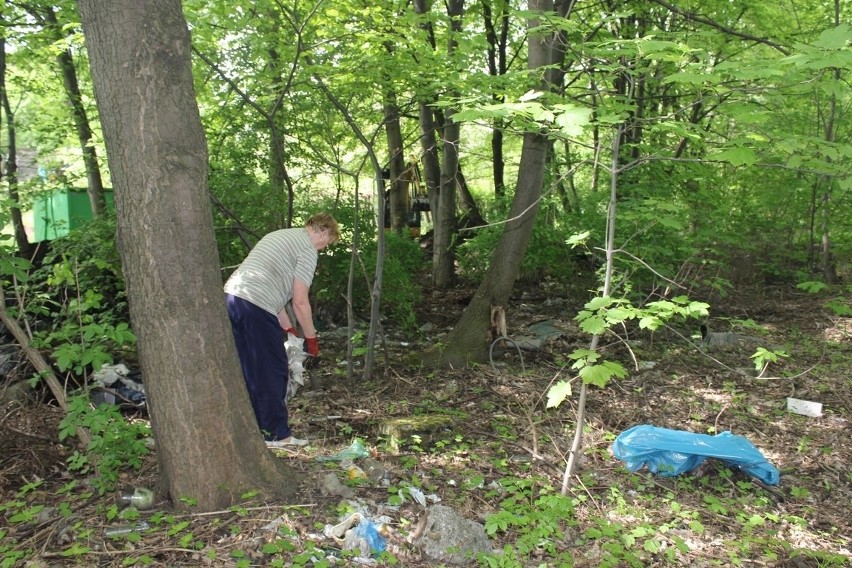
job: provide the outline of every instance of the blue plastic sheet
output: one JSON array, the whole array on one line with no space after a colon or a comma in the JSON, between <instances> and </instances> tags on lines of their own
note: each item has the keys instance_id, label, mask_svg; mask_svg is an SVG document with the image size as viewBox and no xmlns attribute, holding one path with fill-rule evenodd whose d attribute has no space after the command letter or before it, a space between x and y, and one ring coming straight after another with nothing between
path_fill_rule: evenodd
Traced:
<instances>
[{"instance_id":1,"label":"blue plastic sheet","mask_svg":"<svg viewBox=\"0 0 852 568\"><path fill-rule=\"evenodd\" d=\"M756 447L746 439L726 431L715 436L668 429L647 425L639 425L622 432L613 443L612 450L616 458L625 462L628 470L637 471L646 465L650 472L666 477L675 476L691 471L709 458L719 459L731 467L737 468L768 485L779 485L780 473L777 468L770 464Z\"/></svg>"}]
</instances>

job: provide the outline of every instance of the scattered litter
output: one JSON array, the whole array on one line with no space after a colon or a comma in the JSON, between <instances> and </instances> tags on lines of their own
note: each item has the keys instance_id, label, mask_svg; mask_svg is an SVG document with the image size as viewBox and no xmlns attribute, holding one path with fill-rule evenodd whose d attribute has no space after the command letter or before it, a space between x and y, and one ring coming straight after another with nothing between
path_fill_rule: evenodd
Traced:
<instances>
[{"instance_id":1,"label":"scattered litter","mask_svg":"<svg viewBox=\"0 0 852 568\"><path fill-rule=\"evenodd\" d=\"M121 525L109 528L105 530L105 536L109 537L123 535L135 532L139 532L150 529L150 525L146 521L141 521L133 525Z\"/></svg>"},{"instance_id":2,"label":"scattered litter","mask_svg":"<svg viewBox=\"0 0 852 568\"><path fill-rule=\"evenodd\" d=\"M822 410L822 403L815 402L792 398L787 397L787 410L790 412L811 417L820 417L823 415Z\"/></svg>"},{"instance_id":3,"label":"scattered litter","mask_svg":"<svg viewBox=\"0 0 852 568\"><path fill-rule=\"evenodd\" d=\"M364 515L357 512L351 514L342 522L336 525L326 525L323 531L325 536L333 539L346 550L358 550L361 557L369 557L376 553L382 553L386 547L385 539L379 534L379 527Z\"/></svg>"},{"instance_id":4,"label":"scattered litter","mask_svg":"<svg viewBox=\"0 0 852 568\"><path fill-rule=\"evenodd\" d=\"M325 477L323 481L322 492L328 495L336 495L345 498L350 498L354 496L354 493L352 489L342 484L334 472L329 472Z\"/></svg>"},{"instance_id":5,"label":"scattered litter","mask_svg":"<svg viewBox=\"0 0 852 568\"><path fill-rule=\"evenodd\" d=\"M434 494L425 495L419 488L412 486L408 486L398 490L398 495L403 502L406 500L403 492L407 491L410 496L423 508L427 508L427 501L433 503L438 503L442 500L438 495Z\"/></svg>"},{"instance_id":6,"label":"scattered litter","mask_svg":"<svg viewBox=\"0 0 852 568\"><path fill-rule=\"evenodd\" d=\"M349 480L362 479L367 479L368 475L362 468L355 464L351 459L345 459L340 462L342 468L346 471L347 477Z\"/></svg>"},{"instance_id":7,"label":"scattered litter","mask_svg":"<svg viewBox=\"0 0 852 568\"><path fill-rule=\"evenodd\" d=\"M700 328L702 338L700 342L700 347L705 351L732 351L743 348L756 347L766 343L766 341L756 337L732 332L714 332L709 330L707 325L703 324Z\"/></svg>"},{"instance_id":8,"label":"scattered litter","mask_svg":"<svg viewBox=\"0 0 852 568\"><path fill-rule=\"evenodd\" d=\"M426 506L425 494L419 489L410 485L407 489L409 493L414 499L418 504L425 508Z\"/></svg>"},{"instance_id":9,"label":"scattered litter","mask_svg":"<svg viewBox=\"0 0 852 568\"><path fill-rule=\"evenodd\" d=\"M141 371L132 371L124 364L109 365L105 364L92 377L97 386L91 396L92 400L96 404L126 405L141 409L146 408L146 396L144 387L141 381Z\"/></svg>"},{"instance_id":10,"label":"scattered litter","mask_svg":"<svg viewBox=\"0 0 852 568\"><path fill-rule=\"evenodd\" d=\"M319 456L315 459L319 461L334 461L353 460L364 457L368 457L370 455L363 441L357 438L355 438L349 447L332 456Z\"/></svg>"},{"instance_id":11,"label":"scattered litter","mask_svg":"<svg viewBox=\"0 0 852 568\"><path fill-rule=\"evenodd\" d=\"M556 321L551 319L531 324L528 329L531 333L544 341L547 341L564 335L564 332L556 327Z\"/></svg>"},{"instance_id":12,"label":"scattered litter","mask_svg":"<svg viewBox=\"0 0 852 568\"><path fill-rule=\"evenodd\" d=\"M154 502L154 494L152 490L144 487L135 488L123 491L119 494L120 500L125 506L132 506L139 510L145 510L151 508Z\"/></svg>"},{"instance_id":13,"label":"scattered litter","mask_svg":"<svg viewBox=\"0 0 852 568\"><path fill-rule=\"evenodd\" d=\"M612 450L615 457L625 462L629 470L636 471L646 465L650 472L666 477L676 476L692 470L709 458L715 458L737 468L769 485L778 485L780 478L780 471L768 462L759 450L745 438L727 432L723 432L715 436L661 428L649 425L639 425L622 432L613 443Z\"/></svg>"},{"instance_id":14,"label":"scattered litter","mask_svg":"<svg viewBox=\"0 0 852 568\"><path fill-rule=\"evenodd\" d=\"M273 532L278 532L281 526L282 526L286 523L286 519L285 515L282 515L273 520L262 527L261 528L262 531Z\"/></svg>"},{"instance_id":15,"label":"scattered litter","mask_svg":"<svg viewBox=\"0 0 852 568\"><path fill-rule=\"evenodd\" d=\"M361 464L363 469L374 483L378 483L387 486L390 484L391 473L379 462L371 458L367 458Z\"/></svg>"},{"instance_id":16,"label":"scattered litter","mask_svg":"<svg viewBox=\"0 0 852 568\"><path fill-rule=\"evenodd\" d=\"M307 356L304 350L304 340L294 334L288 333L288 337L285 343L285 348L287 353L289 368L289 377L287 391L285 398L286 402L291 399L305 383L304 374L304 363Z\"/></svg>"}]
</instances>

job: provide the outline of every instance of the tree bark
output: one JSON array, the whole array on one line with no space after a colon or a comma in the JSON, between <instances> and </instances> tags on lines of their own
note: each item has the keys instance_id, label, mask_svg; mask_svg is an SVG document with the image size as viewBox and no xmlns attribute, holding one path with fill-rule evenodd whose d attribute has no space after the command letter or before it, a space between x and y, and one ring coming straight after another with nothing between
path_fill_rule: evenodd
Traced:
<instances>
[{"instance_id":1,"label":"tree bark","mask_svg":"<svg viewBox=\"0 0 852 568\"><path fill-rule=\"evenodd\" d=\"M189 34L179 0L117 0L107 3L91 0L78 1L115 192L118 243L129 298L131 321L138 338L138 351L157 448L161 489L177 508L186 508L182 497L196 500L195 512L216 510L236 504L246 490L256 490L265 496L285 498L294 493L296 476L266 449L250 406L226 312L207 185L207 149L196 104L191 69Z\"/></svg>"},{"instance_id":2,"label":"tree bark","mask_svg":"<svg viewBox=\"0 0 852 568\"><path fill-rule=\"evenodd\" d=\"M505 75L507 70L507 56L508 35L510 19L507 5L502 2L493 2L489 1L482 2L483 16L488 46L487 55L489 74L495 78ZM503 147L505 121L498 118L493 121L491 142L492 154L492 168L494 183L494 191L497 198L505 197L505 165ZM495 104L505 103L505 96L501 93L495 93L492 97ZM496 16L493 12L492 4L496 4ZM497 33L498 21L500 33Z\"/></svg>"},{"instance_id":3,"label":"tree bark","mask_svg":"<svg viewBox=\"0 0 852 568\"><path fill-rule=\"evenodd\" d=\"M402 178L406 168L403 150L403 140L400 122L400 111L396 102L396 94L389 89L385 94L383 109L385 130L388 147L390 176L389 185L389 206L390 218L385 220L385 225L389 224L391 230L401 236L407 231L409 204L406 181Z\"/></svg>"},{"instance_id":4,"label":"tree bark","mask_svg":"<svg viewBox=\"0 0 852 568\"><path fill-rule=\"evenodd\" d=\"M437 129L435 117L433 110L429 103L434 101L420 101L419 110L420 142L422 154L423 173L430 205L430 209L433 215L438 210L440 186L440 153L437 140ZM419 25L426 33L431 46L435 47L434 33L431 24L428 20ZM422 15L426 14L429 9L425 0L414 0L415 13Z\"/></svg>"},{"instance_id":5,"label":"tree bark","mask_svg":"<svg viewBox=\"0 0 852 568\"><path fill-rule=\"evenodd\" d=\"M444 113L445 121L443 129L442 151L443 155L438 204L437 209L434 213L433 284L438 289L448 288L454 283L455 258L453 241L456 231L456 196L460 133L460 125L453 120L454 110L449 108ZM461 22L464 6L463 0L450 0L447 4L448 16L451 20L447 51L450 58L457 47L457 36L462 30Z\"/></svg>"}]
</instances>

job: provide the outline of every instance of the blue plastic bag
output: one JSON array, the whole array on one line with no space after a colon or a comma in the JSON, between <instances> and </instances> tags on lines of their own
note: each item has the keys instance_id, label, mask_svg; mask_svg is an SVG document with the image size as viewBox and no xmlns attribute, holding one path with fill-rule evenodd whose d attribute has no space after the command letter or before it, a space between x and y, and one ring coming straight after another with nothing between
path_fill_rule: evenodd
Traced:
<instances>
[{"instance_id":1,"label":"blue plastic bag","mask_svg":"<svg viewBox=\"0 0 852 568\"><path fill-rule=\"evenodd\" d=\"M616 458L625 462L628 470L637 471L646 465L650 472L666 477L675 476L691 471L709 458L718 459L733 467L741 470L768 485L778 485L780 480L780 471L770 464L756 447L746 439L726 431L715 436L668 429L647 425L639 425L622 432L613 443L612 450Z\"/></svg>"},{"instance_id":2,"label":"blue plastic bag","mask_svg":"<svg viewBox=\"0 0 852 568\"><path fill-rule=\"evenodd\" d=\"M363 519L356 528L356 535L366 541L370 548L375 553L380 553L385 551L386 545L384 538L379 534L377 526L367 519Z\"/></svg>"}]
</instances>

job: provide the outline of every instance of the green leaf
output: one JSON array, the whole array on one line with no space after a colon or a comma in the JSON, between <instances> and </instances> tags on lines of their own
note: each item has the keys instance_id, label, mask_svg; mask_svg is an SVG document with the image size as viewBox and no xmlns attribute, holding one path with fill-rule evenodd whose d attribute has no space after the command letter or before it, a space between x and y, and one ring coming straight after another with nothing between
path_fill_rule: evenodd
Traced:
<instances>
[{"instance_id":1,"label":"green leaf","mask_svg":"<svg viewBox=\"0 0 852 568\"><path fill-rule=\"evenodd\" d=\"M566 136L580 136L583 132L583 127L588 124L591 116L591 109L565 105L561 105L556 108L556 113L554 122L562 134Z\"/></svg>"},{"instance_id":2,"label":"green leaf","mask_svg":"<svg viewBox=\"0 0 852 568\"><path fill-rule=\"evenodd\" d=\"M520 97L519 100L521 102L527 102L535 100L540 98L544 94L543 91L533 90L529 90Z\"/></svg>"},{"instance_id":3,"label":"green leaf","mask_svg":"<svg viewBox=\"0 0 852 568\"><path fill-rule=\"evenodd\" d=\"M593 335L597 335L603 333L607 328L606 320L600 316L593 316L581 322L579 327L584 331Z\"/></svg>"},{"instance_id":4,"label":"green leaf","mask_svg":"<svg viewBox=\"0 0 852 568\"><path fill-rule=\"evenodd\" d=\"M797 284L797 289L803 290L809 293L817 293L829 287L823 282L815 281L808 281Z\"/></svg>"},{"instance_id":5,"label":"green leaf","mask_svg":"<svg viewBox=\"0 0 852 568\"><path fill-rule=\"evenodd\" d=\"M586 359L590 359L595 357L598 355L596 351L588 349L583 348L577 349L570 354L569 353L569 358L576 360Z\"/></svg>"},{"instance_id":6,"label":"green leaf","mask_svg":"<svg viewBox=\"0 0 852 568\"><path fill-rule=\"evenodd\" d=\"M713 154L708 157L711 159L727 162L735 166L752 165L756 162L756 156L754 151L749 148L741 147L727 149L717 154Z\"/></svg>"},{"instance_id":7,"label":"green leaf","mask_svg":"<svg viewBox=\"0 0 852 568\"><path fill-rule=\"evenodd\" d=\"M616 307L606 311L606 320L611 324L620 323L626 320L634 318L636 314L635 310L621 307Z\"/></svg>"},{"instance_id":8,"label":"green leaf","mask_svg":"<svg viewBox=\"0 0 852 568\"><path fill-rule=\"evenodd\" d=\"M585 304L585 307L590 310L598 310L607 307L613 303L613 298L606 296L601 297L596 297L591 300Z\"/></svg>"},{"instance_id":9,"label":"green leaf","mask_svg":"<svg viewBox=\"0 0 852 568\"><path fill-rule=\"evenodd\" d=\"M591 234L590 230L585 232L573 235L566 240L566 244L570 245L574 249L577 245L585 244L585 242Z\"/></svg>"},{"instance_id":10,"label":"green leaf","mask_svg":"<svg viewBox=\"0 0 852 568\"><path fill-rule=\"evenodd\" d=\"M82 545L78 543L74 543L71 547L61 552L61 555L66 557L75 556L81 556L85 554L91 550L90 548Z\"/></svg>"},{"instance_id":11,"label":"green leaf","mask_svg":"<svg viewBox=\"0 0 852 568\"><path fill-rule=\"evenodd\" d=\"M848 24L842 24L832 29L823 31L813 45L818 48L835 50L841 50L845 48L852 37L852 30Z\"/></svg>"},{"instance_id":12,"label":"green leaf","mask_svg":"<svg viewBox=\"0 0 852 568\"><path fill-rule=\"evenodd\" d=\"M623 366L618 363L609 361L606 361L600 364L585 366L580 371L580 376L586 384L591 384L600 387L605 387L613 377L621 378L625 377L627 373Z\"/></svg>"},{"instance_id":13,"label":"green leaf","mask_svg":"<svg viewBox=\"0 0 852 568\"><path fill-rule=\"evenodd\" d=\"M662 79L662 84L676 84L699 85L718 83L719 79L715 76L704 73L676 73Z\"/></svg>"},{"instance_id":14,"label":"green leaf","mask_svg":"<svg viewBox=\"0 0 852 568\"><path fill-rule=\"evenodd\" d=\"M546 408L552 408L557 407L567 398L571 396L572 392L570 382L562 380L558 382L548 390L547 397L548 398Z\"/></svg>"}]
</instances>

